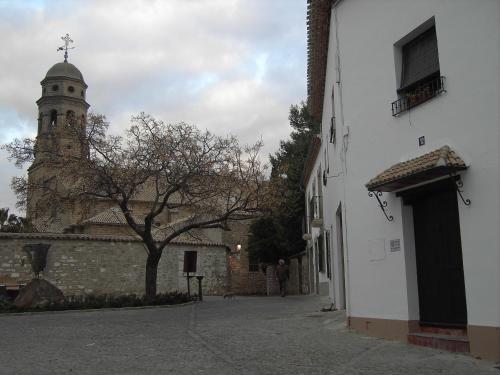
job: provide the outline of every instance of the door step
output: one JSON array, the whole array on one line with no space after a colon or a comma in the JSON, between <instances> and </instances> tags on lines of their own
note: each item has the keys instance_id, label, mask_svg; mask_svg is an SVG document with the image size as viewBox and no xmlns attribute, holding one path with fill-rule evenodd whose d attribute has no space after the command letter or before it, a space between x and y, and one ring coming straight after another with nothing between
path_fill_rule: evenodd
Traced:
<instances>
[{"instance_id":1,"label":"door step","mask_svg":"<svg viewBox=\"0 0 500 375\"><path fill-rule=\"evenodd\" d=\"M437 349L453 352L470 352L469 339L468 340L466 329L454 328L428 327L420 327L420 331L408 334L408 342L411 344L420 346L431 347Z\"/></svg>"},{"instance_id":2,"label":"door step","mask_svg":"<svg viewBox=\"0 0 500 375\"><path fill-rule=\"evenodd\" d=\"M419 330L415 333L429 333L442 335L457 336L462 336L467 337L467 330L464 326L464 328L458 328L431 326L420 326Z\"/></svg>"}]
</instances>

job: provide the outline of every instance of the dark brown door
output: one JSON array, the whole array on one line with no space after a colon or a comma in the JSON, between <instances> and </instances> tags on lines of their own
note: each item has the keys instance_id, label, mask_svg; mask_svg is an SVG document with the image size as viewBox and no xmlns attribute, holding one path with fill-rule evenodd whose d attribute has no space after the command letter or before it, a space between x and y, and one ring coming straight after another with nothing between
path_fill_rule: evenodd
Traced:
<instances>
[{"instance_id":1,"label":"dark brown door","mask_svg":"<svg viewBox=\"0 0 500 375\"><path fill-rule=\"evenodd\" d=\"M417 268L420 315L421 323L456 326L467 325L467 315L463 268L458 207L456 193L450 181L436 185L434 189L424 191L414 195L410 200L413 207Z\"/></svg>"}]
</instances>

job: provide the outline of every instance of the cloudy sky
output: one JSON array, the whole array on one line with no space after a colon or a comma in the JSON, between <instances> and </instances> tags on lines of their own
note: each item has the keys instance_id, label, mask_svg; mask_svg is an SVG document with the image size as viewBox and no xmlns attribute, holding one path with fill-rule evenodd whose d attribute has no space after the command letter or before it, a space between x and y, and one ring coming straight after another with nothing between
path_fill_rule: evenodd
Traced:
<instances>
[{"instance_id":1,"label":"cloudy sky","mask_svg":"<svg viewBox=\"0 0 500 375\"><path fill-rule=\"evenodd\" d=\"M285 139L290 132L287 118L290 105L306 99L306 0L80 0L0 0L0 143L8 142L16 137L35 136L37 111L35 102L41 95L40 82L52 65L63 60L62 53L55 50L62 44L61 36L69 33L76 48L70 52L69 61L80 69L88 86L87 99L93 111L106 115L111 124L111 131L120 132L128 127L131 115L145 111L166 122L188 122L221 135L233 133L244 142L250 143L262 138L265 145L264 155L277 151L280 139ZM15 198L9 187L10 176L24 174L8 162L4 151L0 151L0 207L15 207Z\"/></svg>"}]
</instances>

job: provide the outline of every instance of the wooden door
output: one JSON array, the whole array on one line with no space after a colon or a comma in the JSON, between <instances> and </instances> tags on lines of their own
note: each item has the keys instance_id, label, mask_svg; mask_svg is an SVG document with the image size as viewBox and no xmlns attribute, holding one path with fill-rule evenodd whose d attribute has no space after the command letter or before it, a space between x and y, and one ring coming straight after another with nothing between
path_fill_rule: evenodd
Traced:
<instances>
[{"instance_id":1,"label":"wooden door","mask_svg":"<svg viewBox=\"0 0 500 375\"><path fill-rule=\"evenodd\" d=\"M467 315L465 291L462 256L458 207L456 193L452 184L440 184L438 189L426 191L413 197L412 201L414 220L420 317L420 322L426 324L460 326L467 324Z\"/></svg>"}]
</instances>

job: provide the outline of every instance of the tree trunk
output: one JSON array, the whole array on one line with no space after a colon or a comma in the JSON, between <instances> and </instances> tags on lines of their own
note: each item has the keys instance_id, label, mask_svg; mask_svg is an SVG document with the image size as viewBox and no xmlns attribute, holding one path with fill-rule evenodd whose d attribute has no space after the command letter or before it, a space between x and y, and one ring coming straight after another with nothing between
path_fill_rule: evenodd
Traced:
<instances>
[{"instance_id":1,"label":"tree trunk","mask_svg":"<svg viewBox=\"0 0 500 375\"><path fill-rule=\"evenodd\" d=\"M156 297L157 283L157 270L158 266L161 256L161 252L149 250L146 264L145 287L146 296L148 300L152 300Z\"/></svg>"}]
</instances>

